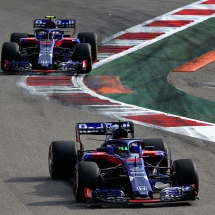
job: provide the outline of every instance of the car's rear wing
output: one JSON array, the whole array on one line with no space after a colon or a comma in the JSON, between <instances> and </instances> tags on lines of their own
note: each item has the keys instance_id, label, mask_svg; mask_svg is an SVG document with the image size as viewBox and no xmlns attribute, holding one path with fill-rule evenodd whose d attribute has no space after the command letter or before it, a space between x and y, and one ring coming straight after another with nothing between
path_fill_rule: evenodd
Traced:
<instances>
[{"instance_id":1,"label":"car's rear wing","mask_svg":"<svg viewBox=\"0 0 215 215\"><path fill-rule=\"evenodd\" d=\"M75 34L76 27L76 23L74 19L52 19L52 20L55 24L57 28L73 28L74 30L73 34ZM35 30L35 28L44 28L46 27L46 23L51 20L49 19L35 19L33 22L33 30Z\"/></svg>"},{"instance_id":2,"label":"car's rear wing","mask_svg":"<svg viewBox=\"0 0 215 215\"><path fill-rule=\"evenodd\" d=\"M118 125L120 129L121 128L126 129L128 133L131 133L133 137L134 135L134 126L132 121L121 121L117 122L104 122L106 123L98 122L81 123L77 123L75 128L76 130L76 142L79 142L80 144L80 149L84 151L84 147L81 141L80 136L81 135L106 135L110 134L109 132L109 128L113 125ZM105 141L105 138L104 139Z\"/></svg>"}]
</instances>

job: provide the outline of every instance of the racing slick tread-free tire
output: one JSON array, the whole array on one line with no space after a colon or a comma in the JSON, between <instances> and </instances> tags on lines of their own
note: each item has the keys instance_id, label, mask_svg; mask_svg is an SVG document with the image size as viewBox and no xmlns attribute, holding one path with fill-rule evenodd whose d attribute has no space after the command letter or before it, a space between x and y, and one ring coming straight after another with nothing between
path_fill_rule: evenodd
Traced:
<instances>
[{"instance_id":1,"label":"racing slick tread-free tire","mask_svg":"<svg viewBox=\"0 0 215 215\"><path fill-rule=\"evenodd\" d=\"M84 188L90 188L88 187L95 188L96 188L99 182L99 170L100 172L98 165L94 162L87 161L83 161L83 162L78 163L76 167L76 174L74 178L74 187L73 185L74 194L76 201L81 202L83 202L85 198L84 195Z\"/></svg>"},{"instance_id":2,"label":"racing slick tread-free tire","mask_svg":"<svg viewBox=\"0 0 215 215\"><path fill-rule=\"evenodd\" d=\"M81 32L83 33L79 33L77 36L78 40L79 39L81 43L89 43L91 46L92 57L92 61L98 60L97 59L98 55L98 51L97 36L95 33L89 32Z\"/></svg>"},{"instance_id":3,"label":"racing slick tread-free tire","mask_svg":"<svg viewBox=\"0 0 215 215\"><path fill-rule=\"evenodd\" d=\"M4 71L6 71L6 68L4 66L4 61L7 60L12 60L16 61L18 59L19 55L19 47L17 43L13 42L4 42L2 46L1 55L1 69Z\"/></svg>"},{"instance_id":4,"label":"racing slick tread-free tire","mask_svg":"<svg viewBox=\"0 0 215 215\"><path fill-rule=\"evenodd\" d=\"M10 42L14 42L19 43L20 42L20 38L28 38L28 34L26 33L12 33L10 37Z\"/></svg>"},{"instance_id":5,"label":"racing slick tread-free tire","mask_svg":"<svg viewBox=\"0 0 215 215\"><path fill-rule=\"evenodd\" d=\"M197 168L194 162L190 159L178 159L180 160L175 160L172 165L173 181L173 186L194 185L193 184L195 185L196 192L198 193L199 189L199 181Z\"/></svg>"},{"instance_id":6,"label":"racing slick tread-free tire","mask_svg":"<svg viewBox=\"0 0 215 215\"><path fill-rule=\"evenodd\" d=\"M48 158L49 172L51 177L55 179L67 178L68 177L74 175L74 169L77 162L77 145L75 142L71 141L53 141L50 145L49 149Z\"/></svg>"},{"instance_id":7,"label":"racing slick tread-free tire","mask_svg":"<svg viewBox=\"0 0 215 215\"><path fill-rule=\"evenodd\" d=\"M152 150L159 151L164 151L164 157L160 164L158 165L161 167L168 167L161 170L164 172L167 172L168 171L169 163L169 155L167 146L163 139L159 138L151 138L149 139L143 139L144 145L145 146L154 146L154 149Z\"/></svg>"},{"instance_id":8,"label":"racing slick tread-free tire","mask_svg":"<svg viewBox=\"0 0 215 215\"><path fill-rule=\"evenodd\" d=\"M76 61L82 62L82 61L86 60L87 62L86 72L85 70L79 70L78 73L82 74L89 73L92 69L92 58L90 45L87 43L82 43L84 44L79 44L75 45L74 49L73 60Z\"/></svg>"}]
</instances>

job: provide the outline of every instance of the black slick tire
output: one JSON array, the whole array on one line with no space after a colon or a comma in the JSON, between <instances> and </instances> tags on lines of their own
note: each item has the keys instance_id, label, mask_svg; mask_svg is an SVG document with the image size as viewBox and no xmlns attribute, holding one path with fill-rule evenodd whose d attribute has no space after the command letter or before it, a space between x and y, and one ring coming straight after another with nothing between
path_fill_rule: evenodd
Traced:
<instances>
[{"instance_id":1,"label":"black slick tire","mask_svg":"<svg viewBox=\"0 0 215 215\"><path fill-rule=\"evenodd\" d=\"M79 33L77 36L77 37L80 41L82 43L89 43L91 47L92 57L92 61L98 60L97 59L98 55L98 51L97 36L95 33L91 32L82 32L83 33Z\"/></svg>"},{"instance_id":2,"label":"black slick tire","mask_svg":"<svg viewBox=\"0 0 215 215\"><path fill-rule=\"evenodd\" d=\"M50 144L49 148L48 159L49 172L51 177L55 179L68 178L71 174L71 176L74 175L74 168L77 162L77 146L75 142L71 141L54 141Z\"/></svg>"},{"instance_id":3,"label":"black slick tire","mask_svg":"<svg viewBox=\"0 0 215 215\"><path fill-rule=\"evenodd\" d=\"M92 62L91 49L89 44L87 43L82 43L84 44L79 44L75 45L74 49L73 60L75 61L84 62L82 61L86 60L87 66L86 65L86 70L81 70L83 69L78 70L79 75L80 74L84 74L89 73L92 69Z\"/></svg>"},{"instance_id":4,"label":"black slick tire","mask_svg":"<svg viewBox=\"0 0 215 215\"><path fill-rule=\"evenodd\" d=\"M75 169L74 186L73 185L74 194L76 201L81 202L83 202L85 198L84 197L84 188L96 188L98 184L99 176L99 169L98 165L94 162L86 161L88 162L83 161L83 162L78 163Z\"/></svg>"},{"instance_id":5,"label":"black slick tire","mask_svg":"<svg viewBox=\"0 0 215 215\"><path fill-rule=\"evenodd\" d=\"M199 192L199 181L197 168L194 162L190 159L180 159L174 161L172 167L172 178L173 187L175 186L194 185L197 193Z\"/></svg>"},{"instance_id":6,"label":"black slick tire","mask_svg":"<svg viewBox=\"0 0 215 215\"><path fill-rule=\"evenodd\" d=\"M19 43L20 42L20 38L28 38L28 34L26 33L12 33L10 37L10 42L14 42Z\"/></svg>"},{"instance_id":7,"label":"black slick tire","mask_svg":"<svg viewBox=\"0 0 215 215\"><path fill-rule=\"evenodd\" d=\"M155 147L151 150L159 151L163 151L164 153L164 157L160 164L158 165L161 167L165 167L167 168L162 168L163 173L168 171L169 163L169 155L167 146L163 139L159 138L151 138L149 139L143 139L144 145L145 146L153 146Z\"/></svg>"},{"instance_id":8,"label":"black slick tire","mask_svg":"<svg viewBox=\"0 0 215 215\"><path fill-rule=\"evenodd\" d=\"M2 46L1 55L1 69L4 71L6 71L5 62L7 60L14 60L14 61L18 60L19 54L19 47L17 43L13 42L4 42Z\"/></svg>"}]
</instances>

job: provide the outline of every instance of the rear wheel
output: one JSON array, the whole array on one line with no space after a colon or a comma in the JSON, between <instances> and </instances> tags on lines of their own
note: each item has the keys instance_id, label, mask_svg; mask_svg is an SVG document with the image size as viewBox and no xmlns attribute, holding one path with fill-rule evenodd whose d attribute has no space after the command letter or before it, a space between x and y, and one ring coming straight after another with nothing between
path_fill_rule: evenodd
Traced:
<instances>
[{"instance_id":1,"label":"rear wheel","mask_svg":"<svg viewBox=\"0 0 215 215\"><path fill-rule=\"evenodd\" d=\"M74 193L75 199L79 202L83 202L85 198L84 195L84 188L95 188L98 186L99 176L99 169L98 165L94 162L81 162L77 164L76 169L76 174L74 178Z\"/></svg>"},{"instance_id":2,"label":"rear wheel","mask_svg":"<svg viewBox=\"0 0 215 215\"><path fill-rule=\"evenodd\" d=\"M97 36L95 33L87 32L82 32L84 33L79 33L77 36L77 37L80 41L82 43L89 43L91 46L92 57L92 61L93 61L97 60L98 54Z\"/></svg>"},{"instance_id":3,"label":"rear wheel","mask_svg":"<svg viewBox=\"0 0 215 215\"><path fill-rule=\"evenodd\" d=\"M159 151L163 151L164 153L164 157L160 164L158 165L161 167L167 167L161 170L167 173L169 165L169 160L168 162L169 158L168 149L166 144L163 139L157 138L152 138L150 139L145 139L143 140L144 144L144 146L153 146L155 147L151 150Z\"/></svg>"},{"instance_id":4,"label":"rear wheel","mask_svg":"<svg viewBox=\"0 0 215 215\"><path fill-rule=\"evenodd\" d=\"M4 44L3 42L1 53L1 69L4 71L6 71L6 61L8 60L12 60L17 61L19 56L19 47L17 43L13 42L5 42Z\"/></svg>"},{"instance_id":5,"label":"rear wheel","mask_svg":"<svg viewBox=\"0 0 215 215\"><path fill-rule=\"evenodd\" d=\"M173 181L173 186L179 186L190 185L194 185L197 193L198 193L199 189L199 181L197 168L194 162L190 159L181 159L173 162L172 168L173 178L172 183Z\"/></svg>"},{"instance_id":6,"label":"rear wheel","mask_svg":"<svg viewBox=\"0 0 215 215\"><path fill-rule=\"evenodd\" d=\"M79 70L78 73L82 74L89 73L92 69L92 59L90 45L86 43L82 43L84 44L79 44L75 45L74 49L73 60L76 61L83 62L85 59L87 64L86 66L86 70L84 69Z\"/></svg>"},{"instance_id":7,"label":"rear wheel","mask_svg":"<svg viewBox=\"0 0 215 215\"><path fill-rule=\"evenodd\" d=\"M28 34L26 33L12 33L10 37L10 42L14 42L19 43L20 42L20 38L28 38Z\"/></svg>"},{"instance_id":8,"label":"rear wheel","mask_svg":"<svg viewBox=\"0 0 215 215\"><path fill-rule=\"evenodd\" d=\"M77 162L77 146L75 142L71 141L55 141L50 144L48 156L48 163L50 176L55 179L61 178L65 178L73 175L74 173L74 169Z\"/></svg>"}]
</instances>

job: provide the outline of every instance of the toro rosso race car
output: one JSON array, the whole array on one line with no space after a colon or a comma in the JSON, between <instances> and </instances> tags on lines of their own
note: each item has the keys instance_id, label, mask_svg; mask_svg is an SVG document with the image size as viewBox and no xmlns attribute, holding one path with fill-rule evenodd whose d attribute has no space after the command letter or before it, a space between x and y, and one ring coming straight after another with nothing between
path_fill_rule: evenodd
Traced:
<instances>
[{"instance_id":1,"label":"toro rosso race car","mask_svg":"<svg viewBox=\"0 0 215 215\"><path fill-rule=\"evenodd\" d=\"M75 34L76 24L74 19L54 19L56 16L46 16L45 19L35 19L33 23L33 29L34 33L33 35L25 33L12 33L10 37L10 42L3 42L1 56L1 69L8 72L15 71L24 71L47 72L73 72L79 74L89 73L92 69L92 61L96 61L98 52L97 41L97 37L95 33L85 32L79 33L75 39L73 36ZM65 34L65 29L69 28L73 28L74 30L72 34Z\"/></svg>"},{"instance_id":2,"label":"toro rosso race car","mask_svg":"<svg viewBox=\"0 0 215 215\"><path fill-rule=\"evenodd\" d=\"M48 161L50 176L55 179L65 177L69 177L73 183L75 199L79 202L96 203L100 202L117 203L151 203L181 201L191 201L197 199L199 188L199 182L197 169L195 163L190 159L181 159L172 161L171 154L168 150L167 146L163 140L158 138L146 139L134 138L134 127L131 121L126 122L112 122L78 123L76 127L76 142L72 141L55 141L50 144L49 151ZM84 146L80 138L81 135L105 135L106 137L101 146L93 150L84 150ZM76 143L77 141L81 145L78 151Z\"/></svg>"}]
</instances>

